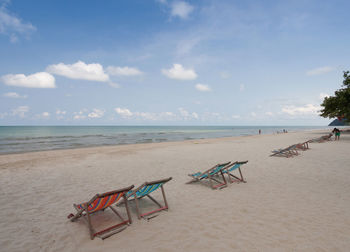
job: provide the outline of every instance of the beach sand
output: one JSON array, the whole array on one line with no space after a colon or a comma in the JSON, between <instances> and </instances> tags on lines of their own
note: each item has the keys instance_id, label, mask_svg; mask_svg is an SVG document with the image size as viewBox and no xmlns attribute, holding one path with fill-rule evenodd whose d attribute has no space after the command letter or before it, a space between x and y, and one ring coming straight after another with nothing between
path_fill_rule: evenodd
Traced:
<instances>
[{"instance_id":1,"label":"beach sand","mask_svg":"<svg viewBox=\"0 0 350 252\"><path fill-rule=\"evenodd\" d=\"M310 143L310 149L293 158L269 157L271 150L284 147L329 133L321 130L282 134L196 140L180 142L145 144L38 152L6 155L0 155L0 251L225 251L349 251L350 243L350 151L350 134L342 134L339 142ZM87 201L97 194L134 184L138 186L144 182L172 176L174 178L164 186L170 209L149 220L137 220L134 204L130 204L133 223L127 229L104 240L97 238L90 240L87 226L82 220L72 223L65 217L74 210L72 204ZM214 190L200 183L184 184L190 179L186 174L205 170L220 162L250 160L241 168L247 183L234 183L221 190ZM92 219L103 224L119 220L108 210ZM149 209L154 206L144 199L143 206ZM162 198L156 194L157 200ZM120 212L125 213L120 206Z\"/></svg>"}]
</instances>

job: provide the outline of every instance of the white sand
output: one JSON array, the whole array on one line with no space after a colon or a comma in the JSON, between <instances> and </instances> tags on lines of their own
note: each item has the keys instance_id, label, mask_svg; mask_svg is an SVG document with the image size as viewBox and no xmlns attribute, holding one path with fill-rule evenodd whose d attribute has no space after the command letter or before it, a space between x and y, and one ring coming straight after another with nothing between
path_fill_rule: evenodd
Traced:
<instances>
[{"instance_id":1,"label":"white sand","mask_svg":"<svg viewBox=\"0 0 350 252\"><path fill-rule=\"evenodd\" d=\"M342 134L340 142L310 143L311 149L294 158L268 157L271 150L320 136L329 132L313 131L295 133L164 143L39 152L0 156L0 251L225 251L349 251L350 243L350 135ZM133 184L137 186L147 180L161 179L170 176L174 179L164 186L170 208L168 212L164 211L149 221L136 219L135 206L131 204L133 223L125 230L105 240L98 238L90 240L87 226L83 221L71 222L65 217L74 210L71 204L89 200L95 194L124 187ZM233 184L221 190L213 190L206 186L197 183L189 185L185 184L189 179L188 173L204 170L220 162L249 159L248 165L242 166L242 171L247 183ZM116 220L109 210L94 217L100 222ZM154 207L144 201L147 208Z\"/></svg>"}]
</instances>

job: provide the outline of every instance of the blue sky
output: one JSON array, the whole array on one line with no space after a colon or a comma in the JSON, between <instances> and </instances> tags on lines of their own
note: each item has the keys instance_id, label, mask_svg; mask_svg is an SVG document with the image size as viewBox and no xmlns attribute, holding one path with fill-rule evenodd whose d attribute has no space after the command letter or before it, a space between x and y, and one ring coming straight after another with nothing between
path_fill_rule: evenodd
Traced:
<instances>
[{"instance_id":1,"label":"blue sky","mask_svg":"<svg viewBox=\"0 0 350 252\"><path fill-rule=\"evenodd\" d=\"M91 1L0 0L0 125L326 125L331 121L317 116L323 97L334 93L342 84L342 71L349 70L350 42L349 21L346 1L319 1L309 0L297 1L217 1L213 0L191 1L165 0Z\"/></svg>"}]
</instances>

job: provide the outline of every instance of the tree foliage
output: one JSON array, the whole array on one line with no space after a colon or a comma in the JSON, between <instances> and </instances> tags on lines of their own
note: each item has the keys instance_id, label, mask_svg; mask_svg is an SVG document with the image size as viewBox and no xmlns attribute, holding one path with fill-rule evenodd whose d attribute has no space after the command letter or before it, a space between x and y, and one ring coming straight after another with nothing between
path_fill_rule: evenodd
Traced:
<instances>
[{"instance_id":1,"label":"tree foliage","mask_svg":"<svg viewBox=\"0 0 350 252\"><path fill-rule=\"evenodd\" d=\"M327 118L334 118L338 117L340 119L346 118L349 123L350 119L350 76L349 71L344 71L344 76L343 74L344 79L343 83L342 88L336 91L334 96L326 97L325 96L323 103L320 105L324 108L321 111L321 116Z\"/></svg>"}]
</instances>

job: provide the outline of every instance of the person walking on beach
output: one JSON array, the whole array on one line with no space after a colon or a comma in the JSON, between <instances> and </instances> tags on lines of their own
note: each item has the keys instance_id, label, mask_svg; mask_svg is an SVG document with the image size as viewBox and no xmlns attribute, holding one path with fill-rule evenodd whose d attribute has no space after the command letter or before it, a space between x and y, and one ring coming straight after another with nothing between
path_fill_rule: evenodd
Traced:
<instances>
[{"instance_id":1,"label":"person walking on beach","mask_svg":"<svg viewBox=\"0 0 350 252\"><path fill-rule=\"evenodd\" d=\"M335 141L339 140L337 141L339 141L340 135L340 130L336 128L334 128L332 132L333 133L335 134Z\"/></svg>"},{"instance_id":2,"label":"person walking on beach","mask_svg":"<svg viewBox=\"0 0 350 252\"><path fill-rule=\"evenodd\" d=\"M259 136L261 133L261 129L259 129Z\"/></svg>"}]
</instances>

